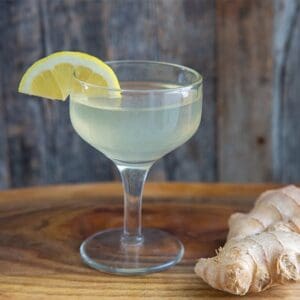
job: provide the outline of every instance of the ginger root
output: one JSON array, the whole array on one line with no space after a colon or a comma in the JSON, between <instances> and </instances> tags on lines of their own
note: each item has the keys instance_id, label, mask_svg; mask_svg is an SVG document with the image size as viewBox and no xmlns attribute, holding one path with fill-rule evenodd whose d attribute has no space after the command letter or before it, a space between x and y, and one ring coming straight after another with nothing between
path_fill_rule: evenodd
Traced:
<instances>
[{"instance_id":1,"label":"ginger root","mask_svg":"<svg viewBox=\"0 0 300 300\"><path fill-rule=\"evenodd\" d=\"M205 259L199 259L195 267L196 274L213 287L237 295L244 295L249 292L259 292L267 289L274 285L300 280L300 188L293 186L289 186L281 189L268 191L262 194L257 200L253 209L247 214L237 213L232 215L229 220L229 232L225 246L217 251L217 256Z\"/></svg>"}]
</instances>

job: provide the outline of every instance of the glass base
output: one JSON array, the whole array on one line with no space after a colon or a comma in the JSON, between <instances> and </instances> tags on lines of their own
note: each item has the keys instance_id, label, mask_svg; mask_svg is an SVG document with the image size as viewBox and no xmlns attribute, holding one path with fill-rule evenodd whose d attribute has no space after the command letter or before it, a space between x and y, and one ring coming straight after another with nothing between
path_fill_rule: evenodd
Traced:
<instances>
[{"instance_id":1,"label":"glass base","mask_svg":"<svg viewBox=\"0 0 300 300\"><path fill-rule=\"evenodd\" d=\"M93 235L87 239L81 244L80 251L81 256L84 262L91 267L104 272L122 275L132 275L145 274L164 270L174 265L180 261L184 253L184 248L182 244L177 238L166 232L156 229L149 229L145 228L143 231L143 241L138 244L130 244L122 242L123 229L111 229L99 232Z\"/></svg>"}]
</instances>

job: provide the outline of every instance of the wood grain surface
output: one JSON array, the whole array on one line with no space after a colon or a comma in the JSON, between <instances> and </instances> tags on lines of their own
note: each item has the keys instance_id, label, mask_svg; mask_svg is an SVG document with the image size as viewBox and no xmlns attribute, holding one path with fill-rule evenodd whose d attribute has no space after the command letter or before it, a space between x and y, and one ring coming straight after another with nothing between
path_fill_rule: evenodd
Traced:
<instances>
[{"instance_id":1,"label":"wood grain surface","mask_svg":"<svg viewBox=\"0 0 300 300\"><path fill-rule=\"evenodd\" d=\"M197 278L193 272L193 267L197 258L213 255L215 249L224 243L227 231L227 219L234 211L248 211L259 193L276 186L271 184L249 185L217 184L151 183L147 184L145 190L143 217L144 226L164 229L178 236L184 244L186 252L183 261L167 271L146 276L124 277L104 274L88 268L81 262L78 249L81 241L91 234L102 229L122 226L122 193L121 186L115 183L101 184L69 185L21 189L0 192L0 299L238 299L236 297L214 290ZM262 293L243 297L243 299L300 299L300 284L292 284L287 286L279 286Z\"/></svg>"}]
</instances>

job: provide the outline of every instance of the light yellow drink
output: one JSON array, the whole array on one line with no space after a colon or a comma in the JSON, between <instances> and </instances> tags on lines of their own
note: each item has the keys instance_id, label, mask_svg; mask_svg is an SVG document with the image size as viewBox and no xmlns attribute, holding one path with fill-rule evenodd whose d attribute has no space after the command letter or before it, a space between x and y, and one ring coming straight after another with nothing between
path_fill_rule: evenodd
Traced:
<instances>
[{"instance_id":1,"label":"light yellow drink","mask_svg":"<svg viewBox=\"0 0 300 300\"><path fill-rule=\"evenodd\" d=\"M172 98L165 106L163 101L158 105L160 99L154 99L160 94L154 96L152 107L144 107L142 103L143 95L141 92L140 99L136 100L134 104L119 102L114 103L108 98L106 102L93 97L87 98L80 98L80 96L75 96L71 97L70 106L70 115L73 126L77 132L84 140L111 159L131 163L139 163L157 160L167 153L173 150L184 143L194 134L198 127L200 122L202 105L201 99L195 97L179 101L175 98L173 103ZM156 88L163 88L164 85L156 86ZM148 83L146 87L150 87Z\"/></svg>"}]
</instances>

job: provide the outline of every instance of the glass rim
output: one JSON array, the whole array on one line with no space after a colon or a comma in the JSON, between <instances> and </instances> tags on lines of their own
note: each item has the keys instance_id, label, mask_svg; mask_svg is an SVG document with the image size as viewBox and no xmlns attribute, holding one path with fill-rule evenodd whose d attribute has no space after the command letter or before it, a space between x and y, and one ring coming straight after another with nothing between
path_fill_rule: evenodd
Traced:
<instances>
[{"instance_id":1,"label":"glass rim","mask_svg":"<svg viewBox=\"0 0 300 300\"><path fill-rule=\"evenodd\" d=\"M95 84L86 82L85 80L79 79L77 75L75 70L73 73L73 78L81 84L93 88L97 88L102 89L108 91L122 93L122 92L129 93L162 93L175 92L183 90L190 89L198 85L202 85L203 81L203 78L201 74L192 68L188 67L178 64L166 62L151 60L114 60L110 61L103 61L111 68L111 64L118 63L137 63L152 64L163 65L172 67L187 71L195 75L195 80L188 84L177 87L166 88L144 89L136 89L110 88Z\"/></svg>"}]
</instances>

